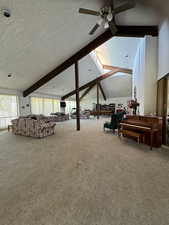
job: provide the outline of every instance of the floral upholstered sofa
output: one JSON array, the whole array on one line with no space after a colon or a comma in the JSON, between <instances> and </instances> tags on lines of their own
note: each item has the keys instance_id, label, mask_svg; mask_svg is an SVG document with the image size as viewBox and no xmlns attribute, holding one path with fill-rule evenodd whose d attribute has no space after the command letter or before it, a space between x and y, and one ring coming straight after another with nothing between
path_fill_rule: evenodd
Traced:
<instances>
[{"instance_id":1,"label":"floral upholstered sofa","mask_svg":"<svg viewBox=\"0 0 169 225\"><path fill-rule=\"evenodd\" d=\"M21 135L28 136L32 137L41 138L52 135L55 133L55 127L56 123L54 122L49 121L48 118L42 115L31 115L24 117L20 117L11 121L13 126L13 133L17 135Z\"/></svg>"},{"instance_id":2,"label":"floral upholstered sofa","mask_svg":"<svg viewBox=\"0 0 169 225\"><path fill-rule=\"evenodd\" d=\"M69 120L69 114L66 114L61 112L57 112L55 113L51 113L49 117L48 117L50 121L56 122L60 122L64 121Z\"/></svg>"}]
</instances>

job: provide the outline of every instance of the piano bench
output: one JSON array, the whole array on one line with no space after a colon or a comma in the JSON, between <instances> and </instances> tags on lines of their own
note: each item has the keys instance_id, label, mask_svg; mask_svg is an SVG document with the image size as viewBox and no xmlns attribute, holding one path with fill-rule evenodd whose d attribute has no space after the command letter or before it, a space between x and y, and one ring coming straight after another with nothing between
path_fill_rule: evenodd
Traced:
<instances>
[{"instance_id":1,"label":"piano bench","mask_svg":"<svg viewBox=\"0 0 169 225\"><path fill-rule=\"evenodd\" d=\"M137 138L137 142L140 143L140 141L142 134L140 133L134 132L136 131L126 130L122 129L121 132L123 136L125 136Z\"/></svg>"}]
</instances>

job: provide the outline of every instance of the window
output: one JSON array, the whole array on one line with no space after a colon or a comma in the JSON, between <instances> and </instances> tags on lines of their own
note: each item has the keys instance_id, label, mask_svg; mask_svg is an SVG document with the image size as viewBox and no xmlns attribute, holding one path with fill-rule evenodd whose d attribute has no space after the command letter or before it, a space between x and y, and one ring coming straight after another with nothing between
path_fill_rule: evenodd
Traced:
<instances>
[{"instance_id":1,"label":"window","mask_svg":"<svg viewBox=\"0 0 169 225\"><path fill-rule=\"evenodd\" d=\"M31 105L32 113L35 114L43 114L47 116L51 114L52 113L56 112L60 112L60 100L49 98L32 97L31 98Z\"/></svg>"},{"instance_id":2,"label":"window","mask_svg":"<svg viewBox=\"0 0 169 225\"><path fill-rule=\"evenodd\" d=\"M18 100L17 96L9 95L0 95L0 129L4 129L7 128L8 125L11 124L11 120L17 118L18 116Z\"/></svg>"},{"instance_id":3,"label":"window","mask_svg":"<svg viewBox=\"0 0 169 225\"><path fill-rule=\"evenodd\" d=\"M66 104L65 113L71 113L72 109L72 108L76 108L76 102L74 101L66 101Z\"/></svg>"},{"instance_id":4,"label":"window","mask_svg":"<svg viewBox=\"0 0 169 225\"><path fill-rule=\"evenodd\" d=\"M47 116L51 114L51 113L60 112L60 100L49 98L31 97L31 105L32 113L35 114L43 114ZM71 113L72 109L76 107L76 105L75 101L66 101L66 104L65 113Z\"/></svg>"},{"instance_id":5,"label":"window","mask_svg":"<svg viewBox=\"0 0 169 225\"><path fill-rule=\"evenodd\" d=\"M54 108L53 104L54 106L54 101L57 101L53 99L44 98L43 100L44 108L44 113L42 114L47 115L51 115L49 114L54 113Z\"/></svg>"},{"instance_id":6,"label":"window","mask_svg":"<svg viewBox=\"0 0 169 225\"><path fill-rule=\"evenodd\" d=\"M31 109L33 114L43 114L43 107L44 109L43 104L43 98L38 98L32 97L31 100Z\"/></svg>"},{"instance_id":7,"label":"window","mask_svg":"<svg viewBox=\"0 0 169 225\"><path fill-rule=\"evenodd\" d=\"M53 104L53 108L54 112L60 112L60 101L54 101Z\"/></svg>"}]
</instances>

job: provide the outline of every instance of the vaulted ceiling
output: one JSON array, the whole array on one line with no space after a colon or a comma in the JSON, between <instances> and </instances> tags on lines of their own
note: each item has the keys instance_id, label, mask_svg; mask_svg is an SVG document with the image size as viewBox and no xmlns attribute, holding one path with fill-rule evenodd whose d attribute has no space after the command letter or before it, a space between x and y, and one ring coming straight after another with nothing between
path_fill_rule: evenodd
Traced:
<instances>
[{"instance_id":1,"label":"vaulted ceiling","mask_svg":"<svg viewBox=\"0 0 169 225\"><path fill-rule=\"evenodd\" d=\"M90 54L85 57L79 61L79 82L81 86L98 77L102 74L108 72L103 69L100 65L105 64L119 67L128 68L132 69L134 60L138 45L140 41L140 38L126 38L114 37L101 46L95 50L96 55L99 60L92 60L96 58L93 58ZM41 87L38 91L42 93L50 94L55 95L64 95L70 92L75 89L74 70L74 65L68 69L55 78L50 81L45 85ZM105 93L108 98L115 97L122 97L131 96L132 76L122 73L118 73L109 78L102 81L101 83L104 89ZM96 91L94 87L88 97L93 98L96 96ZM99 65L96 63L100 61ZM76 98L73 95L72 98Z\"/></svg>"},{"instance_id":2,"label":"vaulted ceiling","mask_svg":"<svg viewBox=\"0 0 169 225\"><path fill-rule=\"evenodd\" d=\"M83 15L78 14L78 8L81 7L97 10L102 6L103 0L97 0L35 0L24 1L22 0L0 0L0 9L5 8L9 8L12 15L10 18L6 18L0 13L0 41L1 45L0 58L0 87L17 89L18 90L23 90L27 88L76 52L104 31L103 29L99 29L94 36L89 36L88 33L92 26L96 23L97 19L96 17ZM146 10L139 6L121 14L116 18L118 24L123 25L154 25L158 24L158 17L150 10ZM57 77L57 85L62 88L58 89L54 84L51 90L56 89L55 93L60 95L72 89L74 82L72 76L72 67ZM95 65L91 65L88 57L81 62L82 68L89 69L88 73L81 77L81 83L86 82L94 77L98 76L99 71L96 71ZM43 91L49 92L49 87L44 87ZM12 77L8 78L8 73L12 73ZM63 74L64 78L63 80L60 78ZM66 91L65 88L69 84Z\"/></svg>"}]
</instances>

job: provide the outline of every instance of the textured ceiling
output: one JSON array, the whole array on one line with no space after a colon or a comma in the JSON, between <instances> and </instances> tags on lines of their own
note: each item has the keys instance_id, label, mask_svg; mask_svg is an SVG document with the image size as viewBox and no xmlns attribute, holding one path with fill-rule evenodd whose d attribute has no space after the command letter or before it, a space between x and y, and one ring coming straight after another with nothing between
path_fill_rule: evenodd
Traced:
<instances>
[{"instance_id":1,"label":"textured ceiling","mask_svg":"<svg viewBox=\"0 0 169 225\"><path fill-rule=\"evenodd\" d=\"M70 68L63 72L58 76L50 81L45 85L38 89L38 91L43 93L59 95L61 96L75 89L75 77L74 66L71 66ZM101 75L101 73L90 55L88 55L79 61L79 82L80 86L81 86L92 80Z\"/></svg>"},{"instance_id":2,"label":"textured ceiling","mask_svg":"<svg viewBox=\"0 0 169 225\"><path fill-rule=\"evenodd\" d=\"M101 56L100 61L104 64L126 68L133 68L133 63L137 49L140 39L134 38L125 38L115 37L96 49L97 54L95 55ZM119 74L114 75L109 78L104 80L101 82L104 89L105 93L108 98L117 97L122 97L131 96L132 77L133 76L121 73L117 73ZM38 90L39 92L49 94L62 96L66 94L75 89L74 70L73 66L68 69L42 87ZM79 61L79 70L80 86L81 86L94 79L107 71L103 70L104 69L100 70L94 59L91 54ZM91 93L86 97L91 98L96 97L96 91L94 87ZM72 98L76 98L73 95ZM126 59L126 55L128 56Z\"/></svg>"},{"instance_id":3,"label":"textured ceiling","mask_svg":"<svg viewBox=\"0 0 169 225\"><path fill-rule=\"evenodd\" d=\"M102 64L109 65L126 68L131 69L133 68L133 63L136 52L137 46L140 40L140 38L131 38L119 37L115 37L113 38L102 45L98 48L96 49L96 53Z\"/></svg>"},{"instance_id":4,"label":"textured ceiling","mask_svg":"<svg viewBox=\"0 0 169 225\"><path fill-rule=\"evenodd\" d=\"M0 41L1 45L0 58L0 87L12 88L14 89L23 90L27 88L40 78L44 76L58 65L95 38L95 37L104 31L100 28L94 36L89 36L88 33L91 28L97 21L97 17L78 14L78 8L80 7L89 8L97 10L102 6L102 0L26 0L0 0L0 8L10 8L12 15L8 20L0 13ZM158 23L157 18L150 10L144 10L139 7L120 14L116 19L118 24L125 25L155 25ZM73 79L69 77L72 73L71 68L64 72L65 79L63 79L64 83L59 83L60 76L58 76L58 82L63 88L67 86L70 90L73 86ZM91 73L91 77L87 72L85 77L80 78L87 82L90 78L96 77L98 73ZM8 73L12 73L12 78L7 77ZM83 67L93 67L90 64ZM58 94L62 94L58 90Z\"/></svg>"},{"instance_id":5,"label":"textured ceiling","mask_svg":"<svg viewBox=\"0 0 169 225\"><path fill-rule=\"evenodd\" d=\"M78 7L87 7L97 9L99 9L101 5L99 0L35 0L30 0L26 1L22 0L0 0L0 7L6 7L10 9L12 13L12 17L8 19L0 15L0 41L1 45L0 58L0 86L4 87L20 89L22 90L28 87L55 67L80 49L90 41L96 37L94 36L89 36L88 32L95 22L96 22L97 18L90 16L86 16L84 17L78 14ZM8 73L13 73L13 78L9 79L7 77ZM95 35L97 36L103 30L101 30Z\"/></svg>"},{"instance_id":6,"label":"textured ceiling","mask_svg":"<svg viewBox=\"0 0 169 225\"><path fill-rule=\"evenodd\" d=\"M102 86L105 91L107 98L120 97L130 97L132 94L132 75L125 74L119 73L103 81L102 82Z\"/></svg>"},{"instance_id":7,"label":"textured ceiling","mask_svg":"<svg viewBox=\"0 0 169 225\"><path fill-rule=\"evenodd\" d=\"M118 74L108 78L105 80L101 82L101 84L102 86L107 99L109 98L124 97L131 97L132 81L132 76L130 75L118 73ZM94 99L96 100L97 92L96 85L90 92L90 93L83 98L83 100ZM100 94L99 93L100 97L103 101L103 98L101 93L99 90ZM83 90L80 94L82 95L84 91ZM75 99L75 96L72 97Z\"/></svg>"},{"instance_id":8,"label":"textured ceiling","mask_svg":"<svg viewBox=\"0 0 169 225\"><path fill-rule=\"evenodd\" d=\"M138 45L141 39L137 38L130 38L118 37L114 37L96 49L96 54L102 64L120 67L130 69L132 69ZM105 91L106 95L108 98L119 97L130 97L132 94L132 76L127 74L121 73L119 73L107 79L102 81L102 86Z\"/></svg>"}]
</instances>

